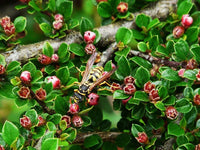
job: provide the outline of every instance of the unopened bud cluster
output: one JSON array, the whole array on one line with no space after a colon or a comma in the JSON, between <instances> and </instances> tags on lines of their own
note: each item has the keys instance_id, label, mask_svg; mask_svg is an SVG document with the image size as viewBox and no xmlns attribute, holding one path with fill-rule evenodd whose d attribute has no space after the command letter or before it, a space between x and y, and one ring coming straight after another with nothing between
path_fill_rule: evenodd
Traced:
<instances>
[{"instance_id":1,"label":"unopened bud cluster","mask_svg":"<svg viewBox=\"0 0 200 150\"><path fill-rule=\"evenodd\" d=\"M62 15L60 14L56 14L54 17L55 21L53 23L53 27L55 30L59 30L63 27L64 21L64 19Z\"/></svg>"},{"instance_id":2,"label":"unopened bud cluster","mask_svg":"<svg viewBox=\"0 0 200 150\"><path fill-rule=\"evenodd\" d=\"M50 57L46 55L43 54L39 56L38 59L39 62L44 65L48 65L52 63L53 62L54 63L58 62L59 58L60 57L56 54L54 54Z\"/></svg>"},{"instance_id":3,"label":"unopened bud cluster","mask_svg":"<svg viewBox=\"0 0 200 150\"><path fill-rule=\"evenodd\" d=\"M20 117L20 122L21 126L28 130L32 129L30 128L35 124L32 124L31 120L28 116L24 115L21 119ZM41 116L39 115L37 119L38 119L38 121L37 125L34 125L38 127L45 125L46 124L46 120Z\"/></svg>"},{"instance_id":4,"label":"unopened bud cluster","mask_svg":"<svg viewBox=\"0 0 200 150\"><path fill-rule=\"evenodd\" d=\"M155 89L155 85L153 84L149 81L146 83L145 82L144 88L144 92L148 93L149 95L149 99L154 103L156 103L159 99L160 101L159 93L158 95L158 90Z\"/></svg>"},{"instance_id":5,"label":"unopened bud cluster","mask_svg":"<svg viewBox=\"0 0 200 150\"><path fill-rule=\"evenodd\" d=\"M84 41L86 42L85 51L86 53L90 55L94 53L96 50L96 48L93 43L96 37L96 34L94 32L90 31L86 31L84 34Z\"/></svg>"},{"instance_id":6,"label":"unopened bud cluster","mask_svg":"<svg viewBox=\"0 0 200 150\"><path fill-rule=\"evenodd\" d=\"M0 23L3 28L6 35L9 36L15 33L15 27L13 23L11 22L10 17L6 16L2 18L0 22Z\"/></svg>"}]
</instances>

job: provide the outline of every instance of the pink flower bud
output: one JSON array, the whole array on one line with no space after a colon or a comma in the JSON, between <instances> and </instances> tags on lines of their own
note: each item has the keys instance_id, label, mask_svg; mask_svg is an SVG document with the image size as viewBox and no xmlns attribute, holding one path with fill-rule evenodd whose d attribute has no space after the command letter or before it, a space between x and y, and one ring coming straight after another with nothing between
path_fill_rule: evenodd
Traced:
<instances>
[{"instance_id":1,"label":"pink flower bud","mask_svg":"<svg viewBox=\"0 0 200 150\"><path fill-rule=\"evenodd\" d=\"M3 28L7 26L7 25L11 23L10 17L6 16L2 18L1 21L1 25Z\"/></svg>"},{"instance_id":2,"label":"pink flower bud","mask_svg":"<svg viewBox=\"0 0 200 150\"><path fill-rule=\"evenodd\" d=\"M120 2L117 7L118 12L121 13L126 13L128 10L128 3L122 2Z\"/></svg>"},{"instance_id":3,"label":"pink flower bud","mask_svg":"<svg viewBox=\"0 0 200 150\"><path fill-rule=\"evenodd\" d=\"M71 104L70 103L69 111L71 114L75 114L79 112L79 105L75 103Z\"/></svg>"},{"instance_id":4,"label":"pink flower bud","mask_svg":"<svg viewBox=\"0 0 200 150\"><path fill-rule=\"evenodd\" d=\"M183 35L185 31L184 27L180 26L176 26L173 30L173 34L174 38L179 38Z\"/></svg>"},{"instance_id":5,"label":"pink flower bud","mask_svg":"<svg viewBox=\"0 0 200 150\"><path fill-rule=\"evenodd\" d=\"M81 127L82 126L84 122L80 116L76 115L74 115L72 119L72 122L75 127Z\"/></svg>"},{"instance_id":6,"label":"pink flower bud","mask_svg":"<svg viewBox=\"0 0 200 150\"><path fill-rule=\"evenodd\" d=\"M5 150L3 146L1 144L0 146L0 150Z\"/></svg>"},{"instance_id":7,"label":"pink flower bud","mask_svg":"<svg viewBox=\"0 0 200 150\"><path fill-rule=\"evenodd\" d=\"M124 84L130 83L134 84L135 83L135 79L131 76L128 76L124 78Z\"/></svg>"},{"instance_id":8,"label":"pink flower bud","mask_svg":"<svg viewBox=\"0 0 200 150\"><path fill-rule=\"evenodd\" d=\"M178 71L178 75L183 78L185 70L186 69L181 69Z\"/></svg>"},{"instance_id":9,"label":"pink flower bud","mask_svg":"<svg viewBox=\"0 0 200 150\"><path fill-rule=\"evenodd\" d=\"M125 105L126 105L126 104L132 97L131 95L130 97L124 100L122 100L122 104Z\"/></svg>"},{"instance_id":10,"label":"pink flower bud","mask_svg":"<svg viewBox=\"0 0 200 150\"><path fill-rule=\"evenodd\" d=\"M94 32L90 31L86 31L84 34L84 39L86 43L93 43L95 39L96 35Z\"/></svg>"},{"instance_id":11,"label":"pink flower bud","mask_svg":"<svg viewBox=\"0 0 200 150\"><path fill-rule=\"evenodd\" d=\"M181 21L181 25L182 23L183 27L188 28L192 25L193 21L193 19L190 15L189 17L189 14L185 14L187 15L183 15Z\"/></svg>"},{"instance_id":12,"label":"pink flower bud","mask_svg":"<svg viewBox=\"0 0 200 150\"><path fill-rule=\"evenodd\" d=\"M43 88L39 88L41 89L36 90L35 95L38 100L43 101L46 99L46 92Z\"/></svg>"},{"instance_id":13,"label":"pink flower bud","mask_svg":"<svg viewBox=\"0 0 200 150\"><path fill-rule=\"evenodd\" d=\"M65 22L64 21L64 19L62 15L60 14L56 14L54 17L55 21Z\"/></svg>"},{"instance_id":14,"label":"pink flower bud","mask_svg":"<svg viewBox=\"0 0 200 150\"><path fill-rule=\"evenodd\" d=\"M125 94L129 94L130 95L134 93L135 93L136 89L136 87L131 83L127 83L124 87L123 89Z\"/></svg>"},{"instance_id":15,"label":"pink flower bud","mask_svg":"<svg viewBox=\"0 0 200 150\"><path fill-rule=\"evenodd\" d=\"M166 109L165 113L167 117L168 118L172 120L176 119L178 115L178 113L176 109L172 106L168 106Z\"/></svg>"},{"instance_id":16,"label":"pink flower bud","mask_svg":"<svg viewBox=\"0 0 200 150\"><path fill-rule=\"evenodd\" d=\"M56 21L53 22L53 28L56 30L60 30L62 28L63 24L62 22L56 20Z\"/></svg>"},{"instance_id":17,"label":"pink flower bud","mask_svg":"<svg viewBox=\"0 0 200 150\"><path fill-rule=\"evenodd\" d=\"M20 98L26 99L29 98L30 94L30 89L27 87L23 86L23 88L22 86L18 92L19 97L20 95Z\"/></svg>"},{"instance_id":18,"label":"pink flower bud","mask_svg":"<svg viewBox=\"0 0 200 150\"><path fill-rule=\"evenodd\" d=\"M52 61L54 62L58 62L59 58L60 57L56 54L53 54L51 58Z\"/></svg>"},{"instance_id":19,"label":"pink flower bud","mask_svg":"<svg viewBox=\"0 0 200 150\"><path fill-rule=\"evenodd\" d=\"M4 32L7 33L5 34L9 36L15 33L15 28L14 24L10 23L12 24L6 24L8 25L4 26Z\"/></svg>"},{"instance_id":20,"label":"pink flower bud","mask_svg":"<svg viewBox=\"0 0 200 150\"><path fill-rule=\"evenodd\" d=\"M42 55L39 56L38 59L39 62L44 65L47 65L51 63L51 58L47 56L42 54Z\"/></svg>"},{"instance_id":21,"label":"pink flower bud","mask_svg":"<svg viewBox=\"0 0 200 150\"><path fill-rule=\"evenodd\" d=\"M43 120L45 119L41 116L38 116L38 119L39 121L37 126L39 126L37 127L45 125L46 121L47 120Z\"/></svg>"},{"instance_id":22,"label":"pink flower bud","mask_svg":"<svg viewBox=\"0 0 200 150\"><path fill-rule=\"evenodd\" d=\"M158 95L158 90L152 89L149 94L149 97L151 101L155 102L159 100L160 100L159 93Z\"/></svg>"},{"instance_id":23,"label":"pink flower bud","mask_svg":"<svg viewBox=\"0 0 200 150\"><path fill-rule=\"evenodd\" d=\"M149 81L147 83L146 82L144 86L144 90L146 93L150 93L151 90L155 89L155 85L153 84Z\"/></svg>"},{"instance_id":24,"label":"pink flower bud","mask_svg":"<svg viewBox=\"0 0 200 150\"><path fill-rule=\"evenodd\" d=\"M67 126L67 128L70 127L71 123L71 117L67 115L62 116L62 119L60 120L64 120L66 122Z\"/></svg>"},{"instance_id":25,"label":"pink flower bud","mask_svg":"<svg viewBox=\"0 0 200 150\"><path fill-rule=\"evenodd\" d=\"M20 118L20 122L21 126L29 130L31 128L32 124L30 118L24 115L23 118Z\"/></svg>"},{"instance_id":26,"label":"pink flower bud","mask_svg":"<svg viewBox=\"0 0 200 150\"><path fill-rule=\"evenodd\" d=\"M200 105L200 95L198 94L196 94L193 99L193 100L196 105Z\"/></svg>"},{"instance_id":27,"label":"pink flower bud","mask_svg":"<svg viewBox=\"0 0 200 150\"><path fill-rule=\"evenodd\" d=\"M51 82L53 84L53 88L56 89L60 88L60 83L61 85L60 80L60 79L55 76L52 76L47 78L49 84Z\"/></svg>"},{"instance_id":28,"label":"pink flower bud","mask_svg":"<svg viewBox=\"0 0 200 150\"><path fill-rule=\"evenodd\" d=\"M28 71L23 71L20 76L21 81L26 84L29 84L31 80L31 73Z\"/></svg>"},{"instance_id":29,"label":"pink flower bud","mask_svg":"<svg viewBox=\"0 0 200 150\"><path fill-rule=\"evenodd\" d=\"M88 96L87 102L88 100L89 105L97 105L99 100L99 95L95 93L90 93Z\"/></svg>"},{"instance_id":30,"label":"pink flower bud","mask_svg":"<svg viewBox=\"0 0 200 150\"><path fill-rule=\"evenodd\" d=\"M195 150L200 150L200 144L199 144L195 146Z\"/></svg>"},{"instance_id":31,"label":"pink flower bud","mask_svg":"<svg viewBox=\"0 0 200 150\"><path fill-rule=\"evenodd\" d=\"M86 54L91 55L96 51L96 47L91 43L90 43L86 45L85 50Z\"/></svg>"},{"instance_id":32,"label":"pink flower bud","mask_svg":"<svg viewBox=\"0 0 200 150\"><path fill-rule=\"evenodd\" d=\"M200 69L196 75L197 80L200 81Z\"/></svg>"},{"instance_id":33,"label":"pink flower bud","mask_svg":"<svg viewBox=\"0 0 200 150\"><path fill-rule=\"evenodd\" d=\"M121 90L122 89L120 85L120 84L113 82L110 87L110 88L113 92L117 90Z\"/></svg>"},{"instance_id":34,"label":"pink flower bud","mask_svg":"<svg viewBox=\"0 0 200 150\"><path fill-rule=\"evenodd\" d=\"M149 142L148 139L148 137L146 133L144 132L139 132L138 134L138 138L137 136L136 138L139 143L146 144Z\"/></svg>"},{"instance_id":35,"label":"pink flower bud","mask_svg":"<svg viewBox=\"0 0 200 150\"><path fill-rule=\"evenodd\" d=\"M0 65L0 75L4 74L5 72L5 67L2 65Z\"/></svg>"},{"instance_id":36,"label":"pink flower bud","mask_svg":"<svg viewBox=\"0 0 200 150\"><path fill-rule=\"evenodd\" d=\"M106 71L105 70L102 74L103 77L105 75L109 72Z\"/></svg>"}]
</instances>

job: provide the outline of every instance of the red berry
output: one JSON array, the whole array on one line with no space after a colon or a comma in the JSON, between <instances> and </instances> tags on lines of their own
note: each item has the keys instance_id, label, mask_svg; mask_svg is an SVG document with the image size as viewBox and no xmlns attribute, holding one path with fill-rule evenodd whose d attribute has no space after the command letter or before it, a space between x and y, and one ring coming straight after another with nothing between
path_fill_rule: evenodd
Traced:
<instances>
[{"instance_id":1,"label":"red berry","mask_svg":"<svg viewBox=\"0 0 200 150\"><path fill-rule=\"evenodd\" d=\"M60 120L64 120L66 123L68 128L69 126L70 128L71 122L71 117L67 115L62 116L62 119Z\"/></svg>"},{"instance_id":2,"label":"red berry","mask_svg":"<svg viewBox=\"0 0 200 150\"><path fill-rule=\"evenodd\" d=\"M125 105L126 105L126 104L132 97L131 95L130 97L124 100L122 100L122 104Z\"/></svg>"},{"instance_id":3,"label":"red berry","mask_svg":"<svg viewBox=\"0 0 200 150\"><path fill-rule=\"evenodd\" d=\"M5 72L5 67L2 65L0 65L0 75L4 74Z\"/></svg>"},{"instance_id":4,"label":"red berry","mask_svg":"<svg viewBox=\"0 0 200 150\"><path fill-rule=\"evenodd\" d=\"M122 2L120 2L117 7L118 12L121 13L126 13L128 10L128 3Z\"/></svg>"},{"instance_id":5,"label":"red berry","mask_svg":"<svg viewBox=\"0 0 200 150\"><path fill-rule=\"evenodd\" d=\"M37 126L39 126L37 127L45 125L46 122L42 116L38 116L38 119L39 121Z\"/></svg>"},{"instance_id":6,"label":"red berry","mask_svg":"<svg viewBox=\"0 0 200 150\"><path fill-rule=\"evenodd\" d=\"M31 0L19 0L23 3L27 3Z\"/></svg>"},{"instance_id":7,"label":"red berry","mask_svg":"<svg viewBox=\"0 0 200 150\"><path fill-rule=\"evenodd\" d=\"M159 93L158 95L158 90L157 90L154 89L150 91L149 96L150 100L154 102L158 101L159 99L160 101Z\"/></svg>"},{"instance_id":8,"label":"red berry","mask_svg":"<svg viewBox=\"0 0 200 150\"><path fill-rule=\"evenodd\" d=\"M62 15L60 14L56 14L54 17L55 21L65 22L64 21L64 19Z\"/></svg>"},{"instance_id":9,"label":"red berry","mask_svg":"<svg viewBox=\"0 0 200 150\"><path fill-rule=\"evenodd\" d=\"M155 89L155 85L153 84L149 81L147 83L146 82L144 86L144 90L146 93L150 93L151 91L151 90Z\"/></svg>"},{"instance_id":10,"label":"red berry","mask_svg":"<svg viewBox=\"0 0 200 150\"><path fill-rule=\"evenodd\" d=\"M114 82L110 85L112 86L110 87L113 92L117 90L118 90L122 89L120 85L120 84Z\"/></svg>"},{"instance_id":11,"label":"red berry","mask_svg":"<svg viewBox=\"0 0 200 150\"><path fill-rule=\"evenodd\" d=\"M181 69L178 71L178 75L183 78L185 70L186 69Z\"/></svg>"},{"instance_id":12,"label":"red berry","mask_svg":"<svg viewBox=\"0 0 200 150\"><path fill-rule=\"evenodd\" d=\"M197 80L200 81L200 69L196 75Z\"/></svg>"},{"instance_id":13,"label":"red berry","mask_svg":"<svg viewBox=\"0 0 200 150\"><path fill-rule=\"evenodd\" d=\"M27 87L23 86L23 88L22 86L18 92L19 97L20 95L20 98L26 99L29 98L30 94L30 89Z\"/></svg>"},{"instance_id":14,"label":"red berry","mask_svg":"<svg viewBox=\"0 0 200 150\"><path fill-rule=\"evenodd\" d=\"M72 119L72 122L75 127L81 127L82 126L84 122L80 116L76 115L74 115Z\"/></svg>"},{"instance_id":15,"label":"red berry","mask_svg":"<svg viewBox=\"0 0 200 150\"><path fill-rule=\"evenodd\" d=\"M1 25L3 28L7 26L7 25L11 23L10 17L6 16L2 18L1 21Z\"/></svg>"},{"instance_id":16,"label":"red berry","mask_svg":"<svg viewBox=\"0 0 200 150\"><path fill-rule=\"evenodd\" d=\"M93 54L96 50L96 48L92 43L88 43L85 48L85 52L89 55Z\"/></svg>"},{"instance_id":17,"label":"red berry","mask_svg":"<svg viewBox=\"0 0 200 150\"><path fill-rule=\"evenodd\" d=\"M197 68L198 64L197 63L194 59L191 59L187 62L186 69L192 69L190 70Z\"/></svg>"},{"instance_id":18,"label":"red berry","mask_svg":"<svg viewBox=\"0 0 200 150\"><path fill-rule=\"evenodd\" d=\"M62 22L56 20L56 21L53 22L53 28L56 30L60 30L62 28L63 24Z\"/></svg>"},{"instance_id":19,"label":"red berry","mask_svg":"<svg viewBox=\"0 0 200 150\"><path fill-rule=\"evenodd\" d=\"M176 119L178 115L178 113L176 109L172 106L168 106L166 109L165 113L167 117L168 118L172 120Z\"/></svg>"},{"instance_id":20,"label":"red berry","mask_svg":"<svg viewBox=\"0 0 200 150\"><path fill-rule=\"evenodd\" d=\"M84 34L84 39L86 43L93 43L95 39L96 35L94 32L90 31L86 31Z\"/></svg>"},{"instance_id":21,"label":"red berry","mask_svg":"<svg viewBox=\"0 0 200 150\"><path fill-rule=\"evenodd\" d=\"M112 69L115 69L116 67L116 66L113 62L111 65Z\"/></svg>"},{"instance_id":22,"label":"red berry","mask_svg":"<svg viewBox=\"0 0 200 150\"><path fill-rule=\"evenodd\" d=\"M148 137L146 133L144 132L140 132L138 133L138 137L136 137L136 138L139 143L146 144L148 143Z\"/></svg>"},{"instance_id":23,"label":"red berry","mask_svg":"<svg viewBox=\"0 0 200 150\"><path fill-rule=\"evenodd\" d=\"M5 150L3 146L1 144L0 146L0 150Z\"/></svg>"},{"instance_id":24,"label":"red berry","mask_svg":"<svg viewBox=\"0 0 200 150\"><path fill-rule=\"evenodd\" d=\"M8 25L4 26L4 32L7 33L5 34L9 36L15 33L15 28L14 24L10 23L12 24L6 24Z\"/></svg>"},{"instance_id":25,"label":"red berry","mask_svg":"<svg viewBox=\"0 0 200 150\"><path fill-rule=\"evenodd\" d=\"M38 100L43 101L46 99L46 92L43 88L39 88L41 89L36 90L35 95Z\"/></svg>"},{"instance_id":26,"label":"red berry","mask_svg":"<svg viewBox=\"0 0 200 150\"><path fill-rule=\"evenodd\" d=\"M106 71L105 70L102 74L103 77L105 75L109 72Z\"/></svg>"},{"instance_id":27,"label":"red berry","mask_svg":"<svg viewBox=\"0 0 200 150\"><path fill-rule=\"evenodd\" d=\"M132 83L128 83L124 86L123 91L124 89L124 93L129 94L129 95L135 93L136 89L136 88Z\"/></svg>"},{"instance_id":28,"label":"red berry","mask_svg":"<svg viewBox=\"0 0 200 150\"><path fill-rule=\"evenodd\" d=\"M200 95L198 94L196 94L193 99L193 100L196 105L200 105Z\"/></svg>"},{"instance_id":29,"label":"red berry","mask_svg":"<svg viewBox=\"0 0 200 150\"><path fill-rule=\"evenodd\" d=\"M187 28L191 26L193 22L193 18L190 16L188 15L190 14L185 14L187 15L183 15L181 21L181 25L182 23L183 27Z\"/></svg>"},{"instance_id":30,"label":"red berry","mask_svg":"<svg viewBox=\"0 0 200 150\"><path fill-rule=\"evenodd\" d=\"M21 81L26 84L29 84L31 80L31 73L28 71L23 71L20 76Z\"/></svg>"},{"instance_id":31,"label":"red berry","mask_svg":"<svg viewBox=\"0 0 200 150\"><path fill-rule=\"evenodd\" d=\"M173 34L174 38L179 38L183 35L185 30L184 27L180 26L176 26L173 30Z\"/></svg>"},{"instance_id":32,"label":"red berry","mask_svg":"<svg viewBox=\"0 0 200 150\"><path fill-rule=\"evenodd\" d=\"M38 58L38 61L42 64L47 65L51 63L51 58L47 56L42 54L42 56L41 54Z\"/></svg>"},{"instance_id":33,"label":"red berry","mask_svg":"<svg viewBox=\"0 0 200 150\"><path fill-rule=\"evenodd\" d=\"M195 146L195 150L200 150L200 144L199 144Z\"/></svg>"},{"instance_id":34,"label":"red berry","mask_svg":"<svg viewBox=\"0 0 200 150\"><path fill-rule=\"evenodd\" d=\"M97 105L99 100L99 95L98 95L95 93L90 93L88 96L88 100L87 98L89 105Z\"/></svg>"},{"instance_id":35,"label":"red berry","mask_svg":"<svg viewBox=\"0 0 200 150\"><path fill-rule=\"evenodd\" d=\"M60 57L56 54L53 54L51 58L52 61L54 62L58 62L59 58Z\"/></svg>"},{"instance_id":36,"label":"red berry","mask_svg":"<svg viewBox=\"0 0 200 150\"><path fill-rule=\"evenodd\" d=\"M56 89L60 88L60 83L61 85L60 80L60 79L55 76L52 76L47 78L49 84L51 82L53 84L53 88Z\"/></svg>"},{"instance_id":37,"label":"red berry","mask_svg":"<svg viewBox=\"0 0 200 150\"><path fill-rule=\"evenodd\" d=\"M124 84L130 83L134 84L135 82L135 78L132 77L132 76L128 76L124 78Z\"/></svg>"},{"instance_id":38,"label":"red berry","mask_svg":"<svg viewBox=\"0 0 200 150\"><path fill-rule=\"evenodd\" d=\"M79 105L75 103L71 104L70 103L69 111L71 114L75 114L79 112Z\"/></svg>"},{"instance_id":39,"label":"red berry","mask_svg":"<svg viewBox=\"0 0 200 150\"><path fill-rule=\"evenodd\" d=\"M23 118L20 118L20 122L21 126L29 130L31 128L32 124L30 118L24 115Z\"/></svg>"}]
</instances>

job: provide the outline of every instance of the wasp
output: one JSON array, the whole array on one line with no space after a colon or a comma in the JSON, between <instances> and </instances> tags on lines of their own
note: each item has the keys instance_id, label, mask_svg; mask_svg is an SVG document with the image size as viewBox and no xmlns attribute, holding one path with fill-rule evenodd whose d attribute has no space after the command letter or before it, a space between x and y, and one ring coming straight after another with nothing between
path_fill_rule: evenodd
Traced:
<instances>
[{"instance_id":1,"label":"wasp","mask_svg":"<svg viewBox=\"0 0 200 150\"><path fill-rule=\"evenodd\" d=\"M76 89L74 90L74 94L72 98L76 104L77 103L82 102L86 96L90 94L94 87L100 84L112 75L116 69L116 68L112 70L104 75L102 75L104 71L104 68L102 66L98 66L92 69L92 67L95 61L97 54L97 52L94 52L90 57L86 65L86 68L83 75L82 80L79 85L78 89Z\"/></svg>"}]
</instances>

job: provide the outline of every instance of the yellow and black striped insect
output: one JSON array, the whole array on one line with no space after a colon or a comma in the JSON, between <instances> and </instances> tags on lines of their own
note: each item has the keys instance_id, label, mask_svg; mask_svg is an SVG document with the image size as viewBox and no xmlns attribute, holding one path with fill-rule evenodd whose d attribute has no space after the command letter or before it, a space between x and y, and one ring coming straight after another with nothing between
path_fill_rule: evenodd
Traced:
<instances>
[{"instance_id":1,"label":"yellow and black striped insect","mask_svg":"<svg viewBox=\"0 0 200 150\"><path fill-rule=\"evenodd\" d=\"M97 52L94 52L90 57L87 63L85 72L84 72L82 80L80 84L79 83L79 88L74 90L74 94L72 98L76 104L77 103L82 102L87 95L92 91L94 87L100 84L106 79L110 77L114 72L117 69L113 69L113 70L109 72L104 75L102 75L104 71L104 68L101 66L96 67L92 69L92 67L96 58L97 54Z\"/></svg>"}]
</instances>

